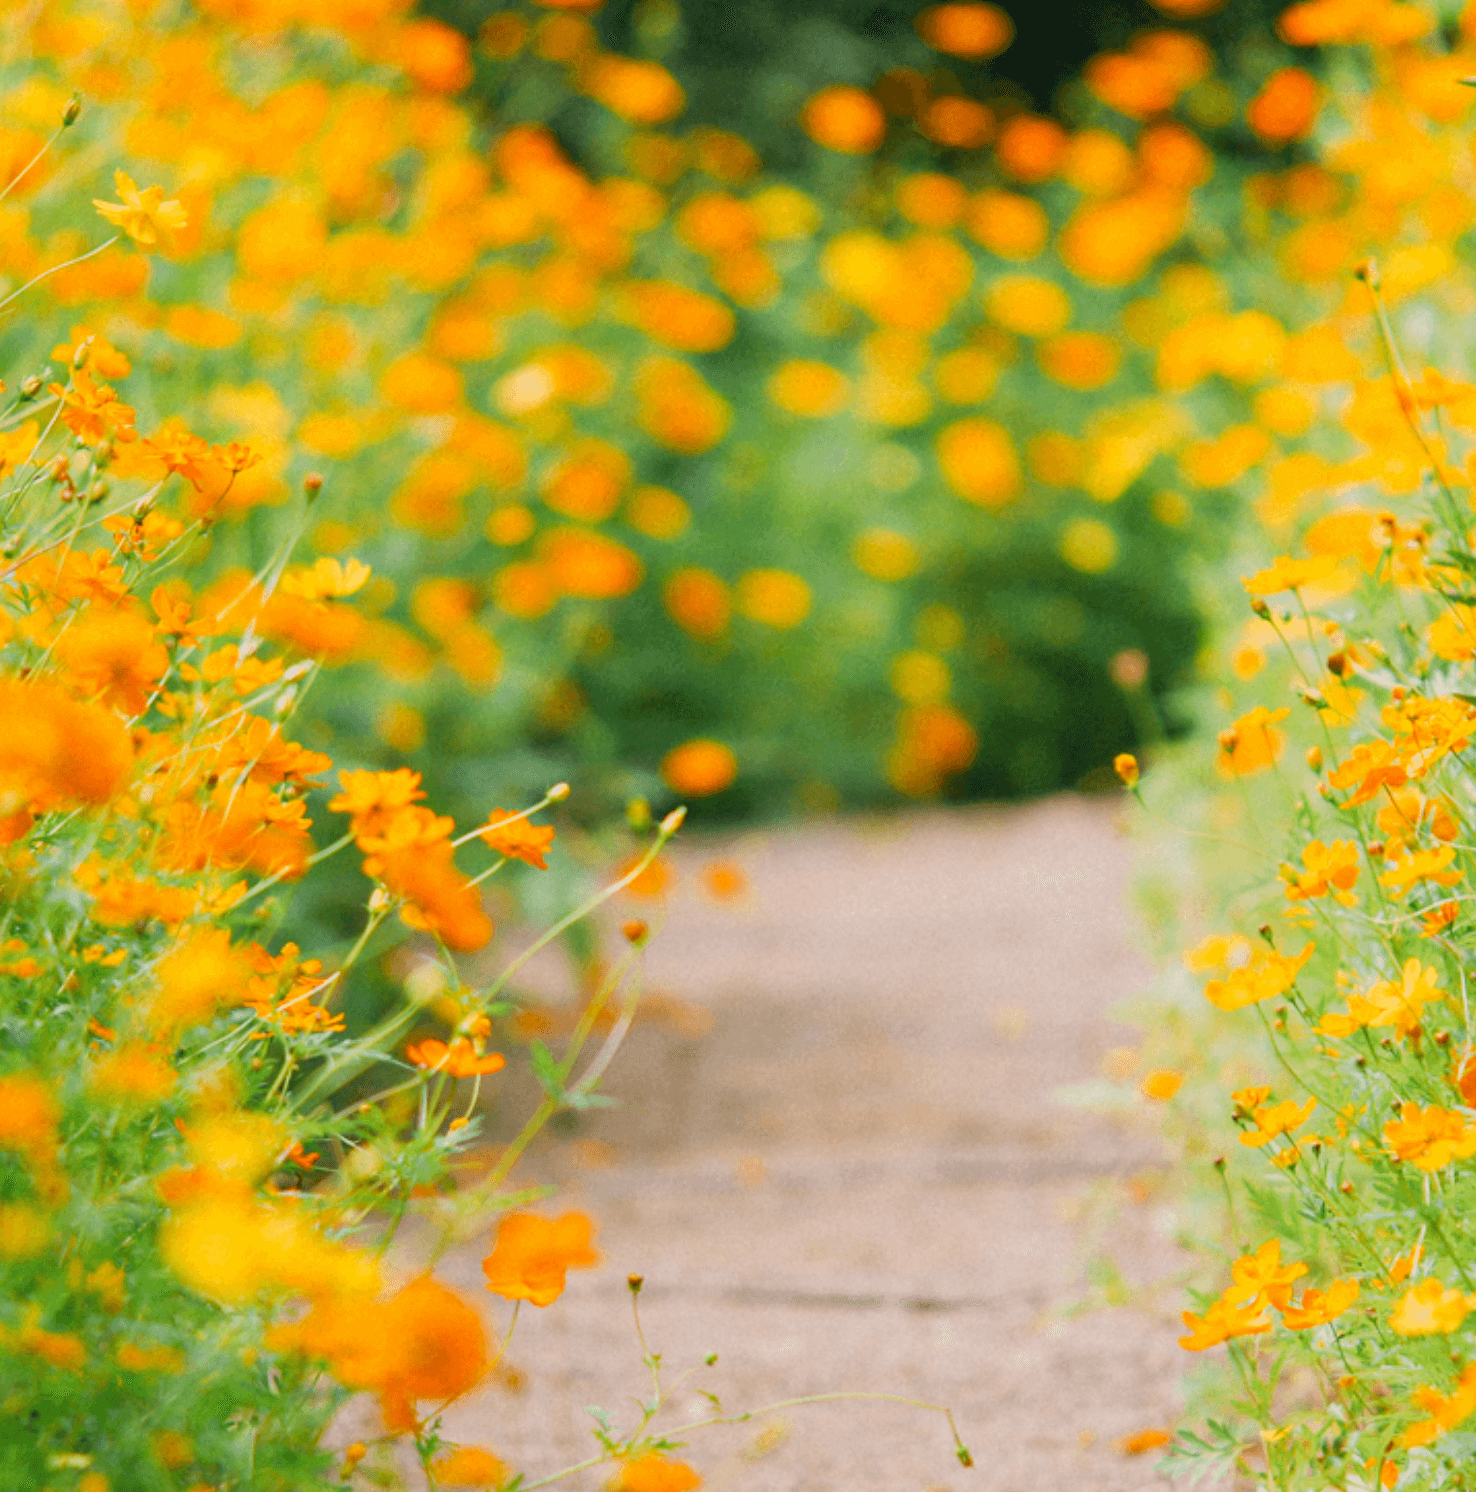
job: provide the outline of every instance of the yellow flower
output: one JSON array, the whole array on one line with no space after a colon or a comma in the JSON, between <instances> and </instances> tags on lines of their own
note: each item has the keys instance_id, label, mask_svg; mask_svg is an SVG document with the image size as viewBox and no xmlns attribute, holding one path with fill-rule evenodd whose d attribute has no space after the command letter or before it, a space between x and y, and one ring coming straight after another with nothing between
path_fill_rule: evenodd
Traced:
<instances>
[{"instance_id":1,"label":"yellow flower","mask_svg":"<svg viewBox=\"0 0 1476 1492\"><path fill-rule=\"evenodd\" d=\"M1476 1126L1471 1125L1459 1114L1434 1105L1423 1108L1409 1101L1401 1106L1401 1119L1388 1121L1383 1130L1383 1138L1398 1159L1411 1162L1422 1171L1431 1172L1441 1169L1457 1158L1467 1158L1476 1153Z\"/></svg>"},{"instance_id":2,"label":"yellow flower","mask_svg":"<svg viewBox=\"0 0 1476 1492\"><path fill-rule=\"evenodd\" d=\"M1225 1011L1234 1011L1282 994L1292 986L1299 972L1315 952L1315 944L1308 943L1298 955L1290 956L1263 949L1254 950L1249 961L1241 966L1231 968L1224 980L1210 980L1206 986L1206 996L1213 1005Z\"/></svg>"},{"instance_id":3,"label":"yellow flower","mask_svg":"<svg viewBox=\"0 0 1476 1492\"><path fill-rule=\"evenodd\" d=\"M1255 1108L1251 1113L1257 1127L1255 1131L1244 1132L1239 1137L1242 1144L1253 1147L1264 1146L1279 1135L1287 1134L1305 1122L1316 1105L1316 1100L1309 1098L1303 1105L1299 1105L1293 1100L1285 1100L1273 1105Z\"/></svg>"},{"instance_id":4,"label":"yellow flower","mask_svg":"<svg viewBox=\"0 0 1476 1492\"><path fill-rule=\"evenodd\" d=\"M1409 1336L1447 1333L1458 1329L1473 1306L1473 1299L1459 1291L1448 1288L1437 1278L1430 1278L1411 1288L1396 1303L1390 1318L1390 1326L1398 1335Z\"/></svg>"},{"instance_id":5,"label":"yellow flower","mask_svg":"<svg viewBox=\"0 0 1476 1492\"><path fill-rule=\"evenodd\" d=\"M106 220L118 227L139 245L151 248L186 226L187 216L182 203L176 199L165 200L162 187L151 186L140 191L133 179L120 169L114 175L115 187L123 202L117 203L94 199L93 205Z\"/></svg>"},{"instance_id":6,"label":"yellow flower","mask_svg":"<svg viewBox=\"0 0 1476 1492\"><path fill-rule=\"evenodd\" d=\"M1294 1305L1289 1302L1281 1307L1284 1325L1291 1330L1302 1330L1325 1324L1342 1314L1356 1302L1361 1291L1358 1282L1350 1280L1334 1280L1325 1292L1312 1288L1305 1290L1300 1302Z\"/></svg>"},{"instance_id":7,"label":"yellow flower","mask_svg":"<svg viewBox=\"0 0 1476 1492\"><path fill-rule=\"evenodd\" d=\"M1222 1299L1226 1305L1260 1307L1268 1303L1283 1308L1289 1300L1292 1282L1307 1273L1306 1265L1299 1262L1283 1264L1280 1255L1280 1240L1272 1239L1265 1243L1253 1254L1240 1257L1232 1265L1232 1285L1223 1292Z\"/></svg>"}]
</instances>

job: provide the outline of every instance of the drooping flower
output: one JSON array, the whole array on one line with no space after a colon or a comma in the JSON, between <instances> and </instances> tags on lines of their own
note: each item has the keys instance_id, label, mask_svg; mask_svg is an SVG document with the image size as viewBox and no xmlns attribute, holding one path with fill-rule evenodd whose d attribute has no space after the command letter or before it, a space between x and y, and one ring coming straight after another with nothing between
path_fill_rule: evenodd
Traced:
<instances>
[{"instance_id":1,"label":"drooping flower","mask_svg":"<svg viewBox=\"0 0 1476 1492\"><path fill-rule=\"evenodd\" d=\"M1312 1288L1305 1290L1300 1301L1295 1304L1289 1302L1281 1307L1283 1323L1290 1330L1303 1330L1326 1324L1341 1315L1355 1303L1361 1291L1357 1281L1340 1279L1333 1281L1325 1292Z\"/></svg>"},{"instance_id":2,"label":"drooping flower","mask_svg":"<svg viewBox=\"0 0 1476 1492\"><path fill-rule=\"evenodd\" d=\"M493 851L505 857L518 859L541 870L548 868L543 856L555 840L555 830L551 827L533 825L525 815L512 814L500 808L494 808L479 836Z\"/></svg>"}]
</instances>

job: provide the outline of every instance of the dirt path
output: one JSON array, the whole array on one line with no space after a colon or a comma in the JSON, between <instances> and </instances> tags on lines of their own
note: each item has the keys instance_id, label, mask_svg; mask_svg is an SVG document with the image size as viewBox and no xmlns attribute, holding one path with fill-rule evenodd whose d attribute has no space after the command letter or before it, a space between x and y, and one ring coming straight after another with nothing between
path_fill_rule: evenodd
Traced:
<instances>
[{"instance_id":1,"label":"dirt path","mask_svg":"<svg viewBox=\"0 0 1476 1492\"><path fill-rule=\"evenodd\" d=\"M707 1034L701 1012L669 1004L674 1019L636 1027L606 1087L629 1106L596 1114L577 1140L534 1158L530 1175L564 1183L562 1200L598 1218L605 1268L571 1276L567 1295L547 1311L525 1308L509 1355L524 1383L492 1388L447 1414L448 1433L491 1446L534 1479L593 1452L585 1405L602 1405L624 1423L648 1385L632 1323L626 1273L642 1273L644 1332L672 1378L717 1351L674 1396L672 1425L705 1412L697 1386L719 1395L727 1411L838 1389L909 1395L951 1406L978 1465L960 1469L942 1416L884 1401L818 1404L692 1437L686 1453L710 1487L790 1492L1120 1492L1167 1485L1147 1458L1126 1458L1113 1440L1173 1420L1179 1402L1172 1292L1157 1309L1067 1310L1087 1295L1083 1212L1107 1208L1112 1250L1129 1274L1160 1277L1175 1267L1164 1215L1141 1180L1158 1156L1147 1129L1120 1127L1057 1102L1053 1090L1093 1076L1130 1037L1108 1017L1146 973L1128 945L1128 853L1111 804L1062 798L1028 808L927 813L686 843L666 926L649 953L649 986L712 1013ZM717 906L698 892L701 868L720 856L742 865L751 885L744 898ZM446 1259L439 1275L482 1299L479 1246ZM570 1478L571 1488L599 1488L609 1473Z\"/></svg>"}]
</instances>

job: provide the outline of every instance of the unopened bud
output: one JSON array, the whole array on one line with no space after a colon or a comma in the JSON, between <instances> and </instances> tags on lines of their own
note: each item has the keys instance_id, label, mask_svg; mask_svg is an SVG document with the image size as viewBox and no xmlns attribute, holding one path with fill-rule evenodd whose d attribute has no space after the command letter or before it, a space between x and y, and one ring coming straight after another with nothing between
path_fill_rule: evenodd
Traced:
<instances>
[{"instance_id":1,"label":"unopened bud","mask_svg":"<svg viewBox=\"0 0 1476 1492\"><path fill-rule=\"evenodd\" d=\"M627 822L632 830L639 832L649 827L651 822L651 812L649 802L643 797L634 797L627 803L625 813Z\"/></svg>"},{"instance_id":2,"label":"unopened bud","mask_svg":"<svg viewBox=\"0 0 1476 1492\"><path fill-rule=\"evenodd\" d=\"M1369 258L1354 266L1353 273L1355 278L1367 284L1371 290L1377 291L1380 287L1381 281L1376 259Z\"/></svg>"},{"instance_id":3,"label":"unopened bud","mask_svg":"<svg viewBox=\"0 0 1476 1492\"><path fill-rule=\"evenodd\" d=\"M74 94L63 110L62 121L63 128L67 128L73 125L80 116L82 109L82 102L80 94Z\"/></svg>"},{"instance_id":4,"label":"unopened bud","mask_svg":"<svg viewBox=\"0 0 1476 1492\"><path fill-rule=\"evenodd\" d=\"M972 1467L974 1464L971 1454L966 1447L959 1445L956 1450L957 1458L964 1467Z\"/></svg>"},{"instance_id":5,"label":"unopened bud","mask_svg":"<svg viewBox=\"0 0 1476 1492\"><path fill-rule=\"evenodd\" d=\"M303 479L303 488L309 502L314 501L321 491L324 483L324 477L316 472L310 472Z\"/></svg>"},{"instance_id":6,"label":"unopened bud","mask_svg":"<svg viewBox=\"0 0 1476 1492\"><path fill-rule=\"evenodd\" d=\"M567 782L560 782L551 787L545 795L550 802L562 802L570 796L571 788Z\"/></svg>"},{"instance_id":7,"label":"unopened bud","mask_svg":"<svg viewBox=\"0 0 1476 1492\"><path fill-rule=\"evenodd\" d=\"M43 381L41 377L33 374L27 377L20 385L20 390L22 398L27 400L36 398L43 389Z\"/></svg>"},{"instance_id":8,"label":"unopened bud","mask_svg":"<svg viewBox=\"0 0 1476 1492\"><path fill-rule=\"evenodd\" d=\"M638 1295L643 1287L644 1281L643 1276L633 1273L628 1276L627 1282L628 1287L633 1295Z\"/></svg>"},{"instance_id":9,"label":"unopened bud","mask_svg":"<svg viewBox=\"0 0 1476 1492\"><path fill-rule=\"evenodd\" d=\"M687 807L683 805L674 809L663 818L659 826L659 832L664 836L670 836L676 833L683 823L687 815Z\"/></svg>"},{"instance_id":10,"label":"unopened bud","mask_svg":"<svg viewBox=\"0 0 1476 1492\"><path fill-rule=\"evenodd\" d=\"M711 1353L704 1358L704 1364L708 1366L714 1366L718 1361L718 1353Z\"/></svg>"},{"instance_id":11,"label":"unopened bud","mask_svg":"<svg viewBox=\"0 0 1476 1492\"><path fill-rule=\"evenodd\" d=\"M1380 858L1385 854L1386 846L1384 842L1380 840L1370 841L1367 847L1367 851L1371 858Z\"/></svg>"},{"instance_id":12,"label":"unopened bud","mask_svg":"<svg viewBox=\"0 0 1476 1492\"><path fill-rule=\"evenodd\" d=\"M1263 599L1256 597L1251 600L1250 605L1253 612L1256 616L1264 620L1270 620L1270 608Z\"/></svg>"},{"instance_id":13,"label":"unopened bud","mask_svg":"<svg viewBox=\"0 0 1476 1492\"><path fill-rule=\"evenodd\" d=\"M1345 653L1338 651L1329 655L1326 661L1326 665L1329 672L1338 677L1343 677L1348 670L1348 661Z\"/></svg>"},{"instance_id":14,"label":"unopened bud","mask_svg":"<svg viewBox=\"0 0 1476 1492\"><path fill-rule=\"evenodd\" d=\"M647 923L638 919L632 919L622 924L622 934L630 943L639 946L645 943L649 935L649 928Z\"/></svg>"},{"instance_id":15,"label":"unopened bud","mask_svg":"<svg viewBox=\"0 0 1476 1492\"><path fill-rule=\"evenodd\" d=\"M1129 753L1122 753L1115 756L1113 765L1116 773L1125 786L1132 790L1137 784L1140 777L1140 771L1139 764L1135 756Z\"/></svg>"},{"instance_id":16,"label":"unopened bud","mask_svg":"<svg viewBox=\"0 0 1476 1492\"><path fill-rule=\"evenodd\" d=\"M368 1448L364 1442L355 1442L345 1448L342 1477L345 1481L351 1478L358 1465L367 1454Z\"/></svg>"},{"instance_id":17,"label":"unopened bud","mask_svg":"<svg viewBox=\"0 0 1476 1492\"><path fill-rule=\"evenodd\" d=\"M1314 772L1320 772L1324 763L1323 753L1318 746L1314 745L1308 748L1305 758L1308 768Z\"/></svg>"},{"instance_id":18,"label":"unopened bud","mask_svg":"<svg viewBox=\"0 0 1476 1492\"><path fill-rule=\"evenodd\" d=\"M1217 740L1222 751L1228 754L1234 752L1238 744L1238 733L1233 729L1228 729L1219 733Z\"/></svg>"},{"instance_id":19,"label":"unopened bud","mask_svg":"<svg viewBox=\"0 0 1476 1492\"><path fill-rule=\"evenodd\" d=\"M1353 1196L1355 1188L1351 1181L1345 1181L1340 1184L1339 1190L1345 1195Z\"/></svg>"},{"instance_id":20,"label":"unopened bud","mask_svg":"<svg viewBox=\"0 0 1476 1492\"><path fill-rule=\"evenodd\" d=\"M1327 699L1320 691L1303 687L1298 692L1304 703L1319 710L1327 708Z\"/></svg>"},{"instance_id":21,"label":"unopened bud","mask_svg":"<svg viewBox=\"0 0 1476 1492\"><path fill-rule=\"evenodd\" d=\"M79 370L85 366L90 355L93 339L89 337L77 346L72 355L71 364L74 370Z\"/></svg>"}]
</instances>

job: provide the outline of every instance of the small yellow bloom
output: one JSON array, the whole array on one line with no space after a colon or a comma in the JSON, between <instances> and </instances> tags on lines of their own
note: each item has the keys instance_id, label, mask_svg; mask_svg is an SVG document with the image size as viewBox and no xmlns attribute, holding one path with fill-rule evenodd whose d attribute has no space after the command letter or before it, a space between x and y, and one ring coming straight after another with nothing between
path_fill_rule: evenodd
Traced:
<instances>
[{"instance_id":1,"label":"small yellow bloom","mask_svg":"<svg viewBox=\"0 0 1476 1492\"><path fill-rule=\"evenodd\" d=\"M130 176L118 169L114 174L115 188L123 201L117 203L94 199L93 205L102 216L141 246L151 248L186 226L187 216L182 203L176 199L165 200L162 187L153 186L140 190Z\"/></svg>"},{"instance_id":2,"label":"small yellow bloom","mask_svg":"<svg viewBox=\"0 0 1476 1492\"><path fill-rule=\"evenodd\" d=\"M1129 753L1120 753L1114 759L1114 770L1123 783L1130 789L1135 787L1140 777L1140 769L1139 764L1135 756Z\"/></svg>"}]
</instances>

